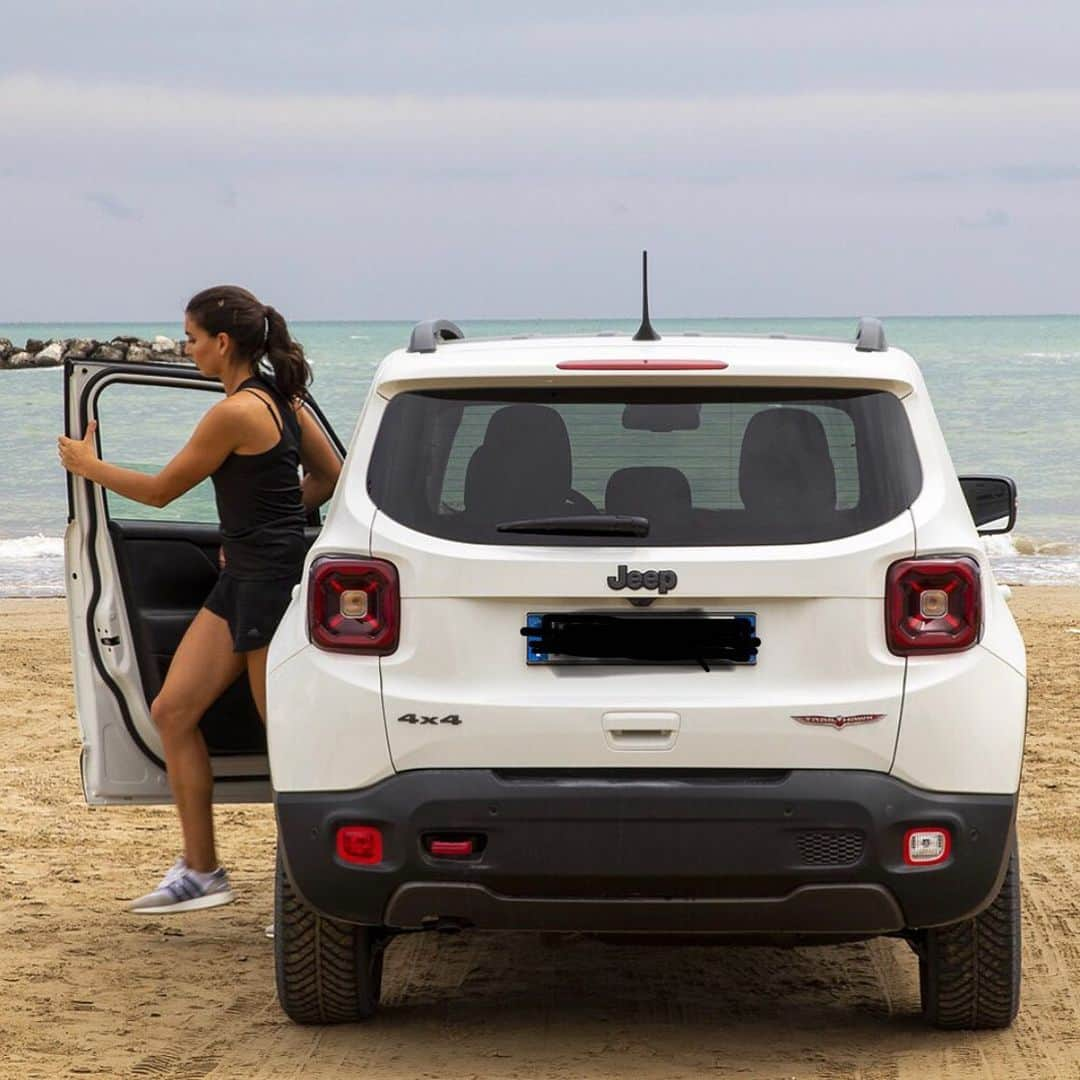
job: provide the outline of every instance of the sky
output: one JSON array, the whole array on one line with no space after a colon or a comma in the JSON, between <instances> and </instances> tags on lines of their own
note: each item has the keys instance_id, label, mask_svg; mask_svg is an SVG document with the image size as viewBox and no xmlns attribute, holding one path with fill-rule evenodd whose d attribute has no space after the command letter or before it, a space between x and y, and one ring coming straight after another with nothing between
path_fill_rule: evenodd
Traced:
<instances>
[{"instance_id":1,"label":"sky","mask_svg":"<svg viewBox=\"0 0 1080 1080\"><path fill-rule=\"evenodd\" d=\"M1080 311L1080 6L1073 0L890 0L667 0L529 5L463 0L456 3L202 0L42 0L5 7L0 27L0 321L173 320L191 294L210 283L242 283L292 319L632 317L639 311L639 250L650 251L650 297L656 317L1048 313Z\"/></svg>"}]
</instances>

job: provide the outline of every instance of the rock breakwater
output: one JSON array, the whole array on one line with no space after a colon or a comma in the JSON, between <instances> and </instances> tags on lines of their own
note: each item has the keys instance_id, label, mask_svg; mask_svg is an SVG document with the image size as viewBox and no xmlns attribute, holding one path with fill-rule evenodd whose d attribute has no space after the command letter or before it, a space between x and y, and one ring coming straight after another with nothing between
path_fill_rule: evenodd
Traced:
<instances>
[{"instance_id":1,"label":"rock breakwater","mask_svg":"<svg viewBox=\"0 0 1080 1080\"><path fill-rule=\"evenodd\" d=\"M149 340L130 336L117 336L108 341L100 341L93 339L51 339L47 341L28 339L22 348L9 339L0 337L0 370L11 370L60 366L67 360L100 360L117 363L173 362L187 362L183 355L183 345L162 335Z\"/></svg>"}]
</instances>

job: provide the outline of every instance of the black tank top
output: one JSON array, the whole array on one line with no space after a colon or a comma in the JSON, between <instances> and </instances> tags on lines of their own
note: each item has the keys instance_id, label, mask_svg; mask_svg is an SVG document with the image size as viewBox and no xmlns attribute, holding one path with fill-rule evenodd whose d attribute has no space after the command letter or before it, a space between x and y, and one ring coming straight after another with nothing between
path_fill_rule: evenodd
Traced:
<instances>
[{"instance_id":1,"label":"black tank top","mask_svg":"<svg viewBox=\"0 0 1080 1080\"><path fill-rule=\"evenodd\" d=\"M303 533L306 517L301 498L299 471L300 426L294 411L270 381L260 376L255 376L243 382L236 392L258 389L269 395L278 408L281 421L265 399L256 394L270 412L279 431L279 441L264 453L246 455L231 453L212 475L225 555L225 569L233 577L246 580L299 579L306 550Z\"/></svg>"}]
</instances>

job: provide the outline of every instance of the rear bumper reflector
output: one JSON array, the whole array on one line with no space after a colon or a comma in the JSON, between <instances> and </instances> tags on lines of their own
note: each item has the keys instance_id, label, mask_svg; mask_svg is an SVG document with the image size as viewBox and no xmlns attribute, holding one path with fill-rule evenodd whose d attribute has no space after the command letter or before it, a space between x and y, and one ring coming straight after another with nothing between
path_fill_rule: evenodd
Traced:
<instances>
[{"instance_id":1,"label":"rear bumper reflector","mask_svg":"<svg viewBox=\"0 0 1080 1080\"><path fill-rule=\"evenodd\" d=\"M430 839L427 846L430 854L436 857L453 858L467 857L474 854L474 843L472 839L458 840L448 840Z\"/></svg>"}]
</instances>

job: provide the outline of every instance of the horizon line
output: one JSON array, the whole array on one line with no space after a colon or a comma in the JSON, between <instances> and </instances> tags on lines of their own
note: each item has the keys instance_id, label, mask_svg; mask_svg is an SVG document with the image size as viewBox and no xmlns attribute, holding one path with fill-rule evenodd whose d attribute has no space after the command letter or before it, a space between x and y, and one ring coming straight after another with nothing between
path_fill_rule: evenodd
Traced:
<instances>
[{"instance_id":1,"label":"horizon line","mask_svg":"<svg viewBox=\"0 0 1080 1080\"><path fill-rule=\"evenodd\" d=\"M655 323L722 321L856 321L862 316L849 314L827 315L686 315L653 317ZM639 320L638 315L575 315L533 316L458 316L455 321L464 323L535 322L622 322L635 325ZM1080 317L1080 312L1020 312L998 313L963 312L928 314L895 313L874 316L883 320L927 319L1023 319ZM157 319L36 319L0 320L1 327L40 326L159 326L177 322L176 317ZM295 318L288 320L292 325L313 324L357 324L414 325L427 320L412 318Z\"/></svg>"}]
</instances>

